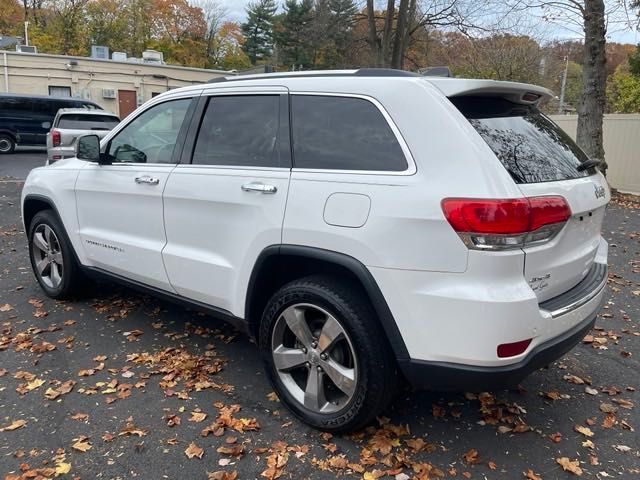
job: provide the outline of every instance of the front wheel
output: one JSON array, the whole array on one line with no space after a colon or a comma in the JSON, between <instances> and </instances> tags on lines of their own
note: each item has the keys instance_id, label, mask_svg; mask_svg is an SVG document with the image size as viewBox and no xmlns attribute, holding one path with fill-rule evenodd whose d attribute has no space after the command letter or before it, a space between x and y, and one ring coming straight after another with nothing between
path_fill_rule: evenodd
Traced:
<instances>
[{"instance_id":1,"label":"front wheel","mask_svg":"<svg viewBox=\"0 0 640 480\"><path fill-rule=\"evenodd\" d=\"M32 267L37 280L41 287L48 296L55 299L64 299L68 298L78 291L83 284L84 279L74 256L73 248L59 219L52 210L44 210L36 214L31 222L28 233L30 258Z\"/></svg>"},{"instance_id":2,"label":"front wheel","mask_svg":"<svg viewBox=\"0 0 640 480\"><path fill-rule=\"evenodd\" d=\"M259 335L260 345L269 378L283 403L298 417L309 425L325 431L340 432L361 428L374 419L386 406L394 392L396 383L396 365L386 341L368 301L357 286L334 277L314 276L294 281L281 288L269 301L264 312Z\"/></svg>"}]
</instances>

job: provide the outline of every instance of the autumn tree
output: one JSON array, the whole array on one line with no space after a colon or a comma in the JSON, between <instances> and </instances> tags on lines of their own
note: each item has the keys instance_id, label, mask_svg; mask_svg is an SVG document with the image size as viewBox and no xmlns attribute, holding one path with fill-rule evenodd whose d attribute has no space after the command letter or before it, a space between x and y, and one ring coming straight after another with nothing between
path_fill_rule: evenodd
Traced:
<instances>
[{"instance_id":1,"label":"autumn tree","mask_svg":"<svg viewBox=\"0 0 640 480\"><path fill-rule=\"evenodd\" d=\"M0 12L3 12L0 16L0 33L18 35L21 31L22 22L24 18L23 15L24 13L20 5L17 0L0 0Z\"/></svg>"},{"instance_id":2,"label":"autumn tree","mask_svg":"<svg viewBox=\"0 0 640 480\"><path fill-rule=\"evenodd\" d=\"M275 0L257 0L251 3L246 7L247 18L246 22L242 24L242 30L245 37L244 50L248 56L253 66L259 61L263 60L271 55L273 51L273 21L278 7Z\"/></svg>"},{"instance_id":3,"label":"autumn tree","mask_svg":"<svg viewBox=\"0 0 640 480\"><path fill-rule=\"evenodd\" d=\"M125 7L122 0L91 0L86 6L86 19L87 39L90 44L107 46L113 51L125 51L129 50L129 37L128 11Z\"/></svg>"}]
</instances>

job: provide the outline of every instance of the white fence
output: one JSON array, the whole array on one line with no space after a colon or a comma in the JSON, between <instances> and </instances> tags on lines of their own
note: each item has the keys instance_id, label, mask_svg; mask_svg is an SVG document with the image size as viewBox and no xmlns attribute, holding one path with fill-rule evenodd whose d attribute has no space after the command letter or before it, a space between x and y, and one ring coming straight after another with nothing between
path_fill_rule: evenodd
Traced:
<instances>
[{"instance_id":1,"label":"white fence","mask_svg":"<svg viewBox=\"0 0 640 480\"><path fill-rule=\"evenodd\" d=\"M605 157L608 164L607 177L610 186L626 193L632 193L640 195L640 114L607 114L604 119L604 141ZM577 127L577 115L554 115L550 117L575 140Z\"/></svg>"}]
</instances>

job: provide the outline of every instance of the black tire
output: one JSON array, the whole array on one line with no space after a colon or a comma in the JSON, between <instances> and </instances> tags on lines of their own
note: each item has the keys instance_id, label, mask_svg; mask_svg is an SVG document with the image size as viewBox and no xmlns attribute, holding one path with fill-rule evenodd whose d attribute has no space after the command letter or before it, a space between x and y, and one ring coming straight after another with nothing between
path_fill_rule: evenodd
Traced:
<instances>
[{"instance_id":1,"label":"black tire","mask_svg":"<svg viewBox=\"0 0 640 480\"><path fill-rule=\"evenodd\" d=\"M35 276L43 291L50 297L56 299L67 299L79 293L86 282L85 278L80 269L74 251L63 226L57 215L51 210L44 210L37 213L33 218L29 226L28 234L29 254L32 267ZM36 256L41 256L38 246L34 246L34 237L37 231L44 228L50 228L55 235L56 250L60 251L62 255L61 268L61 282L57 285L47 284L45 277L39 272L36 263Z\"/></svg>"},{"instance_id":2,"label":"black tire","mask_svg":"<svg viewBox=\"0 0 640 480\"><path fill-rule=\"evenodd\" d=\"M10 135L4 133L0 133L0 154L10 154L14 152L16 145L15 139Z\"/></svg>"},{"instance_id":3,"label":"black tire","mask_svg":"<svg viewBox=\"0 0 640 480\"><path fill-rule=\"evenodd\" d=\"M259 343L268 376L281 401L301 420L314 428L335 433L357 430L367 425L384 410L394 395L398 382L397 366L383 331L378 322L368 299L356 283L337 277L319 275L299 279L283 286L270 299L264 311L259 331ZM275 365L272 341L275 337L274 328L285 309L304 304L319 308L327 312L340 324L349 338L349 347L353 347L356 369L354 393L342 408L336 401L338 411L327 413L311 410L296 398L285 385ZM304 365L309 368L309 361Z\"/></svg>"}]
</instances>

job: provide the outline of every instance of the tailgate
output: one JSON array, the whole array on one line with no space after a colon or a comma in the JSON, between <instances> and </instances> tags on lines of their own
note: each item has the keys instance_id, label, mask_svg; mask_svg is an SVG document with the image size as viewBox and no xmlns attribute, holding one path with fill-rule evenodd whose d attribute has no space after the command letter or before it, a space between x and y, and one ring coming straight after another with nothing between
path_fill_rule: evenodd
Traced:
<instances>
[{"instance_id":1,"label":"tailgate","mask_svg":"<svg viewBox=\"0 0 640 480\"><path fill-rule=\"evenodd\" d=\"M562 230L549 242L536 246L525 247L525 278L535 292L541 302L566 292L582 280L587 274L593 263L600 244L601 231L606 205L609 199L609 190L601 173L584 178L555 182L519 185L524 196L561 195L566 199L571 209L572 215Z\"/></svg>"}]
</instances>

